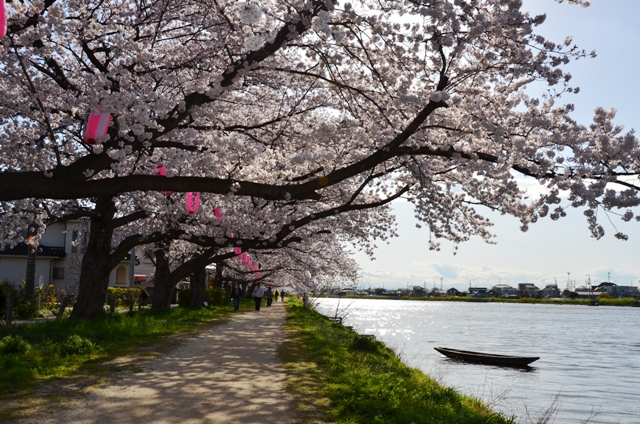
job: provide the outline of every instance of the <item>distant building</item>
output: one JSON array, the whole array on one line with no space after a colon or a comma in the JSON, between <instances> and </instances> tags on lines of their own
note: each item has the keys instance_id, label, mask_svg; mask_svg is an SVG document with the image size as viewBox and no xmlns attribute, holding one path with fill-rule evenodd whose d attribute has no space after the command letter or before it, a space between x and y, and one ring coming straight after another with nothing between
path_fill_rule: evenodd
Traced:
<instances>
[{"instance_id":1,"label":"distant building","mask_svg":"<svg viewBox=\"0 0 640 424\"><path fill-rule=\"evenodd\" d=\"M618 296L622 298L637 298L640 294L638 287L632 286L617 286L618 288Z\"/></svg>"},{"instance_id":2,"label":"distant building","mask_svg":"<svg viewBox=\"0 0 640 424\"><path fill-rule=\"evenodd\" d=\"M539 292L541 292L540 296L543 298L556 298L560 297L560 291L558 288L557 284L548 284Z\"/></svg>"},{"instance_id":3,"label":"distant building","mask_svg":"<svg viewBox=\"0 0 640 424\"><path fill-rule=\"evenodd\" d=\"M487 298L491 296L490 295L486 287L469 287L469 291L467 297Z\"/></svg>"},{"instance_id":4,"label":"distant building","mask_svg":"<svg viewBox=\"0 0 640 424\"><path fill-rule=\"evenodd\" d=\"M610 282L605 282L593 287L593 291L597 292L597 294L603 293L607 293L611 298L634 298L638 297L639 293L638 287L630 286L620 286Z\"/></svg>"},{"instance_id":5,"label":"distant building","mask_svg":"<svg viewBox=\"0 0 640 424\"><path fill-rule=\"evenodd\" d=\"M446 291L447 296L458 296L462 293L460 291L455 288L451 288Z\"/></svg>"},{"instance_id":6,"label":"distant building","mask_svg":"<svg viewBox=\"0 0 640 424\"><path fill-rule=\"evenodd\" d=\"M533 298L537 297L539 292L540 292L540 289L534 285L530 283L519 283L518 286L518 295L521 297L526 297Z\"/></svg>"},{"instance_id":7,"label":"distant building","mask_svg":"<svg viewBox=\"0 0 640 424\"><path fill-rule=\"evenodd\" d=\"M603 291L598 291L594 289L590 290L589 287L580 287L575 290L575 293L577 293L579 298L594 298L598 297L600 293L605 292Z\"/></svg>"},{"instance_id":8,"label":"distant building","mask_svg":"<svg viewBox=\"0 0 640 424\"><path fill-rule=\"evenodd\" d=\"M506 284L498 284L491 289L490 293L495 297L503 298L510 297L516 297L518 294L518 290Z\"/></svg>"},{"instance_id":9,"label":"distant building","mask_svg":"<svg viewBox=\"0 0 640 424\"><path fill-rule=\"evenodd\" d=\"M425 297L427 294L426 290L422 287L418 286L413 286L413 289L411 293L411 296L418 297Z\"/></svg>"}]
</instances>

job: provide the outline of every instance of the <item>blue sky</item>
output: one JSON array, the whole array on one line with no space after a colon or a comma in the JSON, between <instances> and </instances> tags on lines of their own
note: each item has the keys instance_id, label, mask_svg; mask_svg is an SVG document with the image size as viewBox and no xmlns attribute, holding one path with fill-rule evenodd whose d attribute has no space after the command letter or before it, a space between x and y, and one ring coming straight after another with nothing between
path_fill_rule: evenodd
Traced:
<instances>
[{"instance_id":1,"label":"blue sky","mask_svg":"<svg viewBox=\"0 0 640 424\"><path fill-rule=\"evenodd\" d=\"M568 210L568 216L557 222L546 219L534 224L527 233L520 232L517 219L493 215L497 245L489 245L476 238L461 245L454 256L452 243L443 242L441 252L428 250L428 231L415 228L412 205L401 201L394 204L400 236L391 240L389 244L380 243L373 262L361 252L354 255L362 269L361 287L378 287L393 288L420 285L465 288L470 285L490 287L501 282L515 286L520 282L531 282L540 286L557 281L561 289L565 289L568 279L575 280L576 287L583 285L588 277L595 283L608 280L625 285L640 285L640 262L638 258L640 243L640 222L623 223L617 219L612 220L617 228L630 236L628 242L613 238L615 231L613 225L605 225L606 236L600 240L591 239L581 210ZM597 106L619 108L615 123L640 130L640 28L636 22L640 12L640 0L592 0L592 5L587 8L549 0L525 0L523 8L535 14L547 13L547 20L537 31L549 39L560 42L570 34L575 44L588 51L596 50L596 59L583 59L566 67L572 74L572 84L580 87L580 94L565 97L564 101L576 105L574 117L585 125L591 122L593 111Z\"/></svg>"}]
</instances>

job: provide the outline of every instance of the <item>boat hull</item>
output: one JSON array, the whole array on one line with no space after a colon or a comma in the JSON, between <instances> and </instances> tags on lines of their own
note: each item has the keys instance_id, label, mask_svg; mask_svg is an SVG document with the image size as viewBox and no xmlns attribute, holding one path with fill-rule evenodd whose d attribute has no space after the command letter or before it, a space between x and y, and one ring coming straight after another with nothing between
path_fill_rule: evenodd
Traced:
<instances>
[{"instance_id":1,"label":"boat hull","mask_svg":"<svg viewBox=\"0 0 640 424\"><path fill-rule=\"evenodd\" d=\"M479 363L502 366L519 367L527 366L531 363L539 359L539 357L525 357L521 356L499 355L478 352L468 351L438 347L433 348L445 356L453 359L466 361L469 362Z\"/></svg>"}]
</instances>

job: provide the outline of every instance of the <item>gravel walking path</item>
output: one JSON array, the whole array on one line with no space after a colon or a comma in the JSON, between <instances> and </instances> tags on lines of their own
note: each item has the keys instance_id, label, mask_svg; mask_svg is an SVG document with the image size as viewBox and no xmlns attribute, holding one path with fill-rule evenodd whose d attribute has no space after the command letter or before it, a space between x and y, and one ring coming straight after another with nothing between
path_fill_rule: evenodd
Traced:
<instances>
[{"instance_id":1,"label":"gravel walking path","mask_svg":"<svg viewBox=\"0 0 640 424\"><path fill-rule=\"evenodd\" d=\"M274 302L272 307L236 315L227 323L212 327L188 340L177 348L143 365L140 373L118 373L107 383L88 389L86 394L60 406L50 416L38 416L38 423L80 423L84 424L103 423L280 423L284 424L293 422L294 414L291 400L284 390L286 376L281 362L275 354L284 336L282 327L285 319L285 308L281 302Z\"/></svg>"}]
</instances>

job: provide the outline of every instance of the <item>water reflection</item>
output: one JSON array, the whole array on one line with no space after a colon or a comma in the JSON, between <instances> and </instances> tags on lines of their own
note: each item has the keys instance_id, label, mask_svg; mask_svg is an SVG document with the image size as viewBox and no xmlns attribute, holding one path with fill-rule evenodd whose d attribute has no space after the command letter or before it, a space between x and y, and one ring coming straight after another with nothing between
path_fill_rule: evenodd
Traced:
<instances>
[{"instance_id":1,"label":"water reflection","mask_svg":"<svg viewBox=\"0 0 640 424\"><path fill-rule=\"evenodd\" d=\"M520 423L531 423L551 405L559 394L556 423L580 423L597 414L590 422L609 423L640 423L640 387L635 380L640 367L637 355L640 350L640 334L633 330L640 322L640 308L518 304L440 302L360 299L355 301L322 299L318 302L320 311L328 315L345 315L344 323L360 333L374 334L400 355L404 362L422 370L442 383L482 399L495 409L519 417ZM500 354L541 357L529 370L466 363L449 359L434 350L438 346Z\"/></svg>"}]
</instances>

